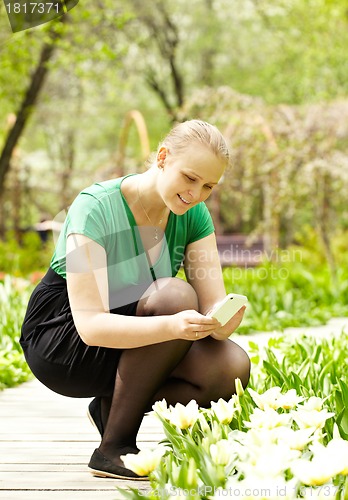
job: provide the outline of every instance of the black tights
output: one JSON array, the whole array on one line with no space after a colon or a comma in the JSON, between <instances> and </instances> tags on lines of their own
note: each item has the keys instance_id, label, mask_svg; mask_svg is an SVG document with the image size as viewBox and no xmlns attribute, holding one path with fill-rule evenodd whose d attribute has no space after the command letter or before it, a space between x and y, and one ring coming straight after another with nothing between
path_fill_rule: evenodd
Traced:
<instances>
[{"instance_id":1,"label":"black tights","mask_svg":"<svg viewBox=\"0 0 348 500\"><path fill-rule=\"evenodd\" d=\"M102 418L105 430L100 447L102 453L117 464L123 466L120 456L126 453L137 453L136 438L145 412L149 410L155 401L165 398L168 404L175 404L179 402L186 404L194 398L200 406L209 406L210 402L221 397L228 400L235 391L234 381L238 376L245 387L248 383L250 368L249 359L244 350L229 340L217 341L209 337L195 342L175 340L139 348L127 349L123 351L118 365L113 396L102 398ZM198 309L197 295L189 284L176 278L165 278L154 283L138 304L137 315L142 316L172 314L188 309Z\"/></svg>"}]
</instances>

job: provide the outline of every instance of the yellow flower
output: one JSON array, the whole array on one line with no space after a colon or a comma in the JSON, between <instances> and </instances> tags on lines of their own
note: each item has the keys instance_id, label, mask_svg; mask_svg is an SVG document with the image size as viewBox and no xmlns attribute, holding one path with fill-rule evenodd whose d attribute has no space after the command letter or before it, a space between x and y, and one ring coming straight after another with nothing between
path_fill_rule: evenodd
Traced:
<instances>
[{"instance_id":1,"label":"yellow flower","mask_svg":"<svg viewBox=\"0 0 348 500\"><path fill-rule=\"evenodd\" d=\"M243 396L244 393L244 389L240 379L236 377L235 382L236 395L239 397Z\"/></svg>"},{"instance_id":2,"label":"yellow flower","mask_svg":"<svg viewBox=\"0 0 348 500\"><path fill-rule=\"evenodd\" d=\"M292 472L296 478L304 484L310 486L319 486L327 483L330 479L338 474L337 467L335 463L325 461L321 459L316 459L314 457L312 461L308 461L304 459L300 459L294 462L291 467Z\"/></svg>"},{"instance_id":3,"label":"yellow flower","mask_svg":"<svg viewBox=\"0 0 348 500\"><path fill-rule=\"evenodd\" d=\"M220 423L224 424L228 424L232 421L234 414L237 410L232 399L228 402L220 398L217 402L211 402L211 407L217 418Z\"/></svg>"},{"instance_id":4,"label":"yellow flower","mask_svg":"<svg viewBox=\"0 0 348 500\"><path fill-rule=\"evenodd\" d=\"M262 394L259 394L255 391L250 388L248 390L252 398L258 407L262 410L268 409L269 408L276 409L279 407L277 401L279 395L280 395L281 391L280 387L276 386L269 389Z\"/></svg>"},{"instance_id":5,"label":"yellow flower","mask_svg":"<svg viewBox=\"0 0 348 500\"><path fill-rule=\"evenodd\" d=\"M303 484L311 486L319 486L327 483L330 479L339 474L348 474L348 442L340 438L333 438L325 448L325 446L317 442L310 446L313 456L312 460L308 461L304 459L299 460L294 463L292 470L294 474Z\"/></svg>"},{"instance_id":6,"label":"yellow flower","mask_svg":"<svg viewBox=\"0 0 348 500\"><path fill-rule=\"evenodd\" d=\"M348 475L348 441L345 440L339 437L336 437L328 443L326 447L317 443L312 446L311 449L314 454L314 458L316 461L329 462L331 463L333 467L337 470L337 474Z\"/></svg>"},{"instance_id":7,"label":"yellow flower","mask_svg":"<svg viewBox=\"0 0 348 500\"><path fill-rule=\"evenodd\" d=\"M264 411L256 408L250 416L250 422L246 421L245 425L250 428L263 428L270 429L284 425L287 426L291 423L291 415L287 413L279 414L273 409L270 408Z\"/></svg>"},{"instance_id":8,"label":"yellow flower","mask_svg":"<svg viewBox=\"0 0 348 500\"><path fill-rule=\"evenodd\" d=\"M214 444L210 445L210 454L214 463L225 466L229 464L232 459L236 457L236 453L233 450L232 443L225 439L223 439Z\"/></svg>"},{"instance_id":9,"label":"yellow flower","mask_svg":"<svg viewBox=\"0 0 348 500\"><path fill-rule=\"evenodd\" d=\"M304 400L304 397L298 396L295 389L291 389L285 393L280 395L277 400L278 406L278 408L289 409L293 408L298 405L298 404Z\"/></svg>"},{"instance_id":10,"label":"yellow flower","mask_svg":"<svg viewBox=\"0 0 348 500\"><path fill-rule=\"evenodd\" d=\"M152 407L153 411L159 415L167 419L168 409L167 403L165 399L163 399L163 400L155 402Z\"/></svg>"},{"instance_id":11,"label":"yellow flower","mask_svg":"<svg viewBox=\"0 0 348 500\"><path fill-rule=\"evenodd\" d=\"M312 428L319 429L323 428L327 419L331 418L335 413L329 412L325 409L320 411L314 410L306 410L298 409L295 411L291 411L293 418L301 429L308 428Z\"/></svg>"},{"instance_id":12,"label":"yellow flower","mask_svg":"<svg viewBox=\"0 0 348 500\"><path fill-rule=\"evenodd\" d=\"M276 386L269 389L262 394L259 394L253 390L249 388L248 390L256 404L262 411L269 408L275 409L281 408L285 409L289 409L294 407L304 400L304 397L298 396L295 389L291 389L285 393L281 395L281 388Z\"/></svg>"},{"instance_id":13,"label":"yellow flower","mask_svg":"<svg viewBox=\"0 0 348 500\"><path fill-rule=\"evenodd\" d=\"M238 462L236 466L238 470L242 471L247 478L252 477L250 476L261 478L260 479L281 477L285 470L289 468L292 462L300 457L300 452L286 448L281 443L280 445L267 443L263 446L248 446L248 453L249 455L245 461Z\"/></svg>"},{"instance_id":14,"label":"yellow flower","mask_svg":"<svg viewBox=\"0 0 348 500\"><path fill-rule=\"evenodd\" d=\"M237 412L241 412L242 408L241 409L240 399L238 395L237 394L233 394L231 400L232 400Z\"/></svg>"},{"instance_id":15,"label":"yellow flower","mask_svg":"<svg viewBox=\"0 0 348 500\"><path fill-rule=\"evenodd\" d=\"M298 430L294 430L290 428L286 427L278 427L273 429L274 435L277 439L277 442L285 445L294 450L298 450L302 451L314 438L314 428L309 428Z\"/></svg>"},{"instance_id":16,"label":"yellow flower","mask_svg":"<svg viewBox=\"0 0 348 500\"><path fill-rule=\"evenodd\" d=\"M215 443L220 440L222 439L223 430L221 425L219 425L215 420L212 424L211 436Z\"/></svg>"},{"instance_id":17,"label":"yellow flower","mask_svg":"<svg viewBox=\"0 0 348 500\"><path fill-rule=\"evenodd\" d=\"M199 408L197 403L193 399L185 406L180 403L176 403L175 407L170 406L169 411L166 417L173 425L175 425L181 429L186 429L193 426L199 417Z\"/></svg>"},{"instance_id":18,"label":"yellow flower","mask_svg":"<svg viewBox=\"0 0 348 500\"><path fill-rule=\"evenodd\" d=\"M348 441L342 439L338 433L338 429L335 423L334 434L334 438L329 442L327 447L332 455L339 459L339 467L340 471L339 474L348 475Z\"/></svg>"},{"instance_id":19,"label":"yellow flower","mask_svg":"<svg viewBox=\"0 0 348 500\"><path fill-rule=\"evenodd\" d=\"M322 410L323 403L323 399L314 396L312 397L311 397L301 405L301 408L305 410L310 411L314 410L318 411Z\"/></svg>"},{"instance_id":20,"label":"yellow flower","mask_svg":"<svg viewBox=\"0 0 348 500\"><path fill-rule=\"evenodd\" d=\"M157 467L161 460L166 450L162 447L160 447L155 450L142 450L137 454L128 454L120 457L124 463L125 467L131 470L140 476L146 476L153 471Z\"/></svg>"}]
</instances>

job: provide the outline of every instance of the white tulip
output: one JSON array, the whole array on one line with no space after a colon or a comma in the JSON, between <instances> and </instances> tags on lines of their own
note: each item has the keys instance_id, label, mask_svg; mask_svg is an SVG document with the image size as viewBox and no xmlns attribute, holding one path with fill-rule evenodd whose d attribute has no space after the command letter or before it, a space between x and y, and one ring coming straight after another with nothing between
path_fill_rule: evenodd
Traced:
<instances>
[{"instance_id":1,"label":"white tulip","mask_svg":"<svg viewBox=\"0 0 348 500\"><path fill-rule=\"evenodd\" d=\"M271 444L267 444L260 447L248 447L249 457L246 461L240 462L236 465L237 469L242 471L247 478L253 476L261 479L281 477L290 466L292 462L300 457L300 452L286 448L282 445Z\"/></svg>"},{"instance_id":2,"label":"white tulip","mask_svg":"<svg viewBox=\"0 0 348 500\"><path fill-rule=\"evenodd\" d=\"M298 409L291 412L293 418L301 429L308 428L320 429L324 427L326 420L334 416L336 414L329 412L325 409L320 411L314 410L306 410Z\"/></svg>"},{"instance_id":3,"label":"white tulip","mask_svg":"<svg viewBox=\"0 0 348 500\"><path fill-rule=\"evenodd\" d=\"M313 441L314 437L314 428L309 428L298 430L294 430L290 428L286 427L278 427L272 430L272 431L278 443L281 443L289 448L294 450L298 450L302 451L309 443Z\"/></svg>"},{"instance_id":4,"label":"white tulip","mask_svg":"<svg viewBox=\"0 0 348 500\"><path fill-rule=\"evenodd\" d=\"M302 483L309 486L319 486L327 483L330 479L338 474L337 464L332 462L327 463L326 461L313 459L312 461L308 461L304 459L299 459L292 464L291 469L295 477Z\"/></svg>"},{"instance_id":5,"label":"white tulip","mask_svg":"<svg viewBox=\"0 0 348 500\"><path fill-rule=\"evenodd\" d=\"M277 401L278 397L281 392L281 387L276 386L269 389L262 394L260 394L250 388L248 390L252 398L256 404L261 410L265 410L270 408L275 409L279 408Z\"/></svg>"},{"instance_id":6,"label":"white tulip","mask_svg":"<svg viewBox=\"0 0 348 500\"><path fill-rule=\"evenodd\" d=\"M176 403L175 407L170 406L166 417L171 423L175 425L181 429L186 429L193 426L199 417L199 408L197 402L192 400L185 406L180 403Z\"/></svg>"},{"instance_id":7,"label":"white tulip","mask_svg":"<svg viewBox=\"0 0 348 500\"><path fill-rule=\"evenodd\" d=\"M232 420L234 415L237 410L232 399L228 401L228 402L220 398L217 402L211 402L211 407L218 420L222 424L229 424Z\"/></svg>"},{"instance_id":8,"label":"white tulip","mask_svg":"<svg viewBox=\"0 0 348 500\"><path fill-rule=\"evenodd\" d=\"M256 408L250 416L250 422L246 421L245 425L250 428L262 428L271 429L275 427L286 425L287 426L291 424L292 419L291 415L287 413L279 414L275 410L270 408L263 411L257 408Z\"/></svg>"},{"instance_id":9,"label":"white tulip","mask_svg":"<svg viewBox=\"0 0 348 500\"><path fill-rule=\"evenodd\" d=\"M236 458L236 454L232 447L231 442L225 439L223 439L214 444L210 445L210 454L214 463L216 464L225 466L229 464L232 460Z\"/></svg>"},{"instance_id":10,"label":"white tulip","mask_svg":"<svg viewBox=\"0 0 348 500\"><path fill-rule=\"evenodd\" d=\"M320 398L315 396L313 396L311 397L301 405L301 408L305 410L310 411L314 410L318 411L322 410L324 400Z\"/></svg>"},{"instance_id":11,"label":"white tulip","mask_svg":"<svg viewBox=\"0 0 348 500\"><path fill-rule=\"evenodd\" d=\"M278 408L289 409L296 407L298 404L304 400L304 397L300 396L298 396L295 389L291 389L285 393L280 395L277 400L278 406Z\"/></svg>"},{"instance_id":12,"label":"white tulip","mask_svg":"<svg viewBox=\"0 0 348 500\"><path fill-rule=\"evenodd\" d=\"M121 456L121 458L126 468L130 469L140 476L146 476L154 470L159 464L166 450L162 447L158 447L157 449L153 450L142 450L137 454L129 454Z\"/></svg>"}]
</instances>

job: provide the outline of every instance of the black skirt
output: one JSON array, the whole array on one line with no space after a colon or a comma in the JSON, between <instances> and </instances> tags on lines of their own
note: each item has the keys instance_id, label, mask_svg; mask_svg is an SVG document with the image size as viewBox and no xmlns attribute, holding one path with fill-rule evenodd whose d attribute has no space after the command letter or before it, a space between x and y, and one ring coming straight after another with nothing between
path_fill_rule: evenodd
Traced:
<instances>
[{"instance_id":1,"label":"black skirt","mask_svg":"<svg viewBox=\"0 0 348 500\"><path fill-rule=\"evenodd\" d=\"M22 327L20 342L28 364L33 373L41 382L52 390L65 396L76 397L110 396L113 392L117 367L122 350L95 346L89 346L84 343L77 331L73 320L68 297L66 280L56 273L50 268L42 280L35 288L30 298ZM136 315L137 301L110 312L126 315Z\"/></svg>"}]
</instances>

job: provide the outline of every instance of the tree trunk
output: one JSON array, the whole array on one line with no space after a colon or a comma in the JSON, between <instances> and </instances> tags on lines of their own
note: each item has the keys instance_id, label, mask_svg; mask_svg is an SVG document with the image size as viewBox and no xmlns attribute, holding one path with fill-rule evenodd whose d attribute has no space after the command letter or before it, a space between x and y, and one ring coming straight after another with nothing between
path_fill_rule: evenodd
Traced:
<instances>
[{"instance_id":1,"label":"tree trunk","mask_svg":"<svg viewBox=\"0 0 348 500\"><path fill-rule=\"evenodd\" d=\"M23 132L27 122L33 110L41 89L43 85L48 72L47 63L51 58L55 49L56 41L61 35L55 31L55 25L50 32L50 41L44 44L41 53L39 61L32 77L22 102L17 113L16 121L10 129L5 142L0 158L0 194L3 192L6 175L10 169L11 158L14 150ZM66 15L59 20L59 22L64 22Z\"/></svg>"},{"instance_id":2,"label":"tree trunk","mask_svg":"<svg viewBox=\"0 0 348 500\"><path fill-rule=\"evenodd\" d=\"M214 78L215 60L218 50L218 45L212 45L207 46L203 47L200 55L201 65L200 75L201 85L203 86L214 87ZM210 20L214 18L215 14L213 4L213 0L205 0L204 5L206 12L206 19L209 23L204 27L208 32L209 26Z\"/></svg>"},{"instance_id":3,"label":"tree trunk","mask_svg":"<svg viewBox=\"0 0 348 500\"><path fill-rule=\"evenodd\" d=\"M330 221L333 219L330 217L331 207L330 201L332 194L330 191L330 178L329 174L325 173L322 174L318 171L318 188L316 198L317 231L323 248L324 253L330 272L332 281L333 289L337 290L338 281L337 274L337 267L331 243L330 234Z\"/></svg>"},{"instance_id":4,"label":"tree trunk","mask_svg":"<svg viewBox=\"0 0 348 500\"><path fill-rule=\"evenodd\" d=\"M166 83L162 82L156 68L150 66L147 72L146 77L147 83L158 96L162 102L170 117L174 124L178 119L178 111L182 106L184 102L185 92L184 80L179 63L177 59L177 49L180 43L178 26L170 16L165 7L164 2L156 2L157 16L152 13L141 16L142 22L146 25L150 32L153 39L157 46L164 63L169 67L171 83L171 89Z\"/></svg>"}]
</instances>

